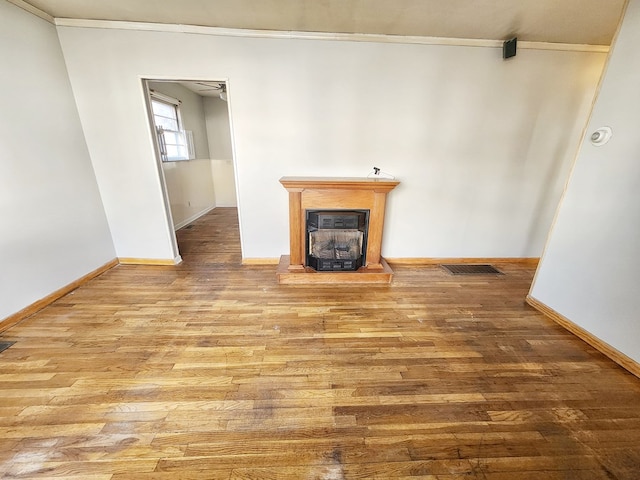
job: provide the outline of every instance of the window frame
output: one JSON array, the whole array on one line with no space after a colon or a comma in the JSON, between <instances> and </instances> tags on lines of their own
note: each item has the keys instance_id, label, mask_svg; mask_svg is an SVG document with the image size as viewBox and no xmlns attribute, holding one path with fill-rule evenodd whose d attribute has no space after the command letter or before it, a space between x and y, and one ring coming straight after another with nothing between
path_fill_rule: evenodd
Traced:
<instances>
[{"instance_id":1,"label":"window frame","mask_svg":"<svg viewBox=\"0 0 640 480\"><path fill-rule=\"evenodd\" d=\"M195 155L193 141L192 132L184 129L180 109L181 101L150 89L150 99L151 115L162 162L170 162L190 160L195 159ZM154 107L155 103L171 107L175 114L175 118L159 114ZM159 117L171 121L175 121L177 129L169 129L162 126L158 120ZM169 150L175 150L179 153L176 155L169 155ZM169 142L166 140L173 140Z\"/></svg>"}]
</instances>

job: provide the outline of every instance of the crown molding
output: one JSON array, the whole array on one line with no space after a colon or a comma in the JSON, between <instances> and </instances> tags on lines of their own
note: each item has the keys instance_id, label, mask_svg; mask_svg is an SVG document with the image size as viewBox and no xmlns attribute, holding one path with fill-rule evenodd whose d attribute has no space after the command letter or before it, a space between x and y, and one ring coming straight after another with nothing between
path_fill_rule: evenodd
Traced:
<instances>
[{"instance_id":1,"label":"crown molding","mask_svg":"<svg viewBox=\"0 0 640 480\"><path fill-rule=\"evenodd\" d=\"M145 31L197 34L215 36L262 38L362 42L460 46L494 48L502 48L503 40L446 38L440 37L409 36L374 34L336 33L287 31L239 29L171 24L95 20L60 18L55 18L55 24L60 27L67 27ZM609 46L602 45L569 44L519 41L517 45L521 49L569 51L605 53L609 52Z\"/></svg>"},{"instance_id":2,"label":"crown molding","mask_svg":"<svg viewBox=\"0 0 640 480\"><path fill-rule=\"evenodd\" d=\"M6 0L10 3L26 11L43 19L52 24L55 24L55 20L54 17L39 9L29 4L22 0Z\"/></svg>"}]
</instances>

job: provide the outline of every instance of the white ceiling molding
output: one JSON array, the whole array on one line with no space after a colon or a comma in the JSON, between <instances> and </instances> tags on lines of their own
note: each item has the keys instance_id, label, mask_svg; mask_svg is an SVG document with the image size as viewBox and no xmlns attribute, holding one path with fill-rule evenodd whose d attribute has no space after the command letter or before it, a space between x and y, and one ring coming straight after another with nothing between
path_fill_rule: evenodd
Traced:
<instances>
[{"instance_id":1,"label":"white ceiling molding","mask_svg":"<svg viewBox=\"0 0 640 480\"><path fill-rule=\"evenodd\" d=\"M311 40L348 41L359 42L439 45L502 48L503 40L470 39L391 35L311 32L255 30L238 29L184 25L135 22L56 18L54 23L58 26L68 27L149 31L196 34L216 36ZM606 45L592 45L520 41L517 45L519 49L569 51L607 53L610 47Z\"/></svg>"},{"instance_id":2,"label":"white ceiling molding","mask_svg":"<svg viewBox=\"0 0 640 480\"><path fill-rule=\"evenodd\" d=\"M517 36L519 41L565 44L610 45L627 0L361 0L161 0L21 0L58 19L78 19L159 24L171 24L246 30L292 32L362 34L415 37L503 40Z\"/></svg>"},{"instance_id":3,"label":"white ceiling molding","mask_svg":"<svg viewBox=\"0 0 640 480\"><path fill-rule=\"evenodd\" d=\"M567 44L539 42L518 41L518 49L544 50L565 51L593 52L598 53L609 53L610 47L606 45ZM502 46L502 42L500 42L500 46Z\"/></svg>"},{"instance_id":4,"label":"white ceiling molding","mask_svg":"<svg viewBox=\"0 0 640 480\"><path fill-rule=\"evenodd\" d=\"M20 8L41 18L49 22L50 23L55 24L55 20L54 17L43 11L29 4L22 0L6 0L10 3Z\"/></svg>"}]
</instances>

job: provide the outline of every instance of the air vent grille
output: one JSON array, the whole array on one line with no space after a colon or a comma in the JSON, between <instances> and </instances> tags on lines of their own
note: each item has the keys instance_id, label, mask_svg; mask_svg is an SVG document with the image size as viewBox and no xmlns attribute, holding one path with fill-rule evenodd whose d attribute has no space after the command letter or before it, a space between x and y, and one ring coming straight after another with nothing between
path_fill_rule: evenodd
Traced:
<instances>
[{"instance_id":1,"label":"air vent grille","mask_svg":"<svg viewBox=\"0 0 640 480\"><path fill-rule=\"evenodd\" d=\"M441 266L450 273L454 275L468 275L491 274L495 274L502 275L502 273L491 265L485 264L476 264L472 265L466 264L442 264Z\"/></svg>"}]
</instances>

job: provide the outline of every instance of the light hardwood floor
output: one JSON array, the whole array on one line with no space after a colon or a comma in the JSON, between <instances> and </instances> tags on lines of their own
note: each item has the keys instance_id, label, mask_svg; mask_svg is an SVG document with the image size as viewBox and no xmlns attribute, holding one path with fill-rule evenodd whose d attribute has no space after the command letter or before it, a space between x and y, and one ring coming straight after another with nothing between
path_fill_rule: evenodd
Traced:
<instances>
[{"instance_id":1,"label":"light hardwood floor","mask_svg":"<svg viewBox=\"0 0 640 480\"><path fill-rule=\"evenodd\" d=\"M0 478L62 478L87 480L274 479L602 480L640 479L640 381L524 303L534 269L521 265L498 264L503 276L452 276L437 266L393 266L396 274L390 286L317 285L313 286L277 285L274 266L241 266L236 210L216 209L178 234L183 263L177 267L119 265L2 334L0 340L17 342L0 354Z\"/></svg>"}]
</instances>

